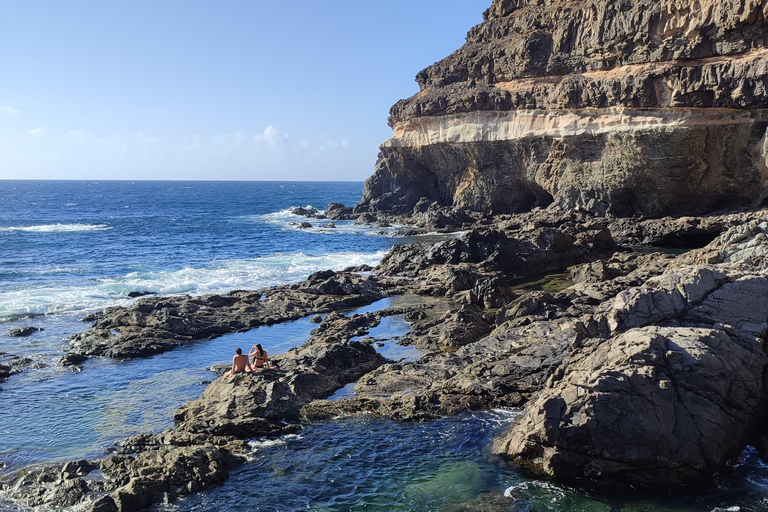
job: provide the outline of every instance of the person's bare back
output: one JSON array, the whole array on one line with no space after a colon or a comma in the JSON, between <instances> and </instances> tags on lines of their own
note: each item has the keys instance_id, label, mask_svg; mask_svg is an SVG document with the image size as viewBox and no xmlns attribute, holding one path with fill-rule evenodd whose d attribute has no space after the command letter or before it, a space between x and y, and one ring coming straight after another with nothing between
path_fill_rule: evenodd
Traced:
<instances>
[{"instance_id":1,"label":"person's bare back","mask_svg":"<svg viewBox=\"0 0 768 512\"><path fill-rule=\"evenodd\" d=\"M241 348L236 348L236 354L233 358L232 368L223 376L230 377L237 373L250 372L254 371L250 364L248 356L243 354Z\"/></svg>"}]
</instances>

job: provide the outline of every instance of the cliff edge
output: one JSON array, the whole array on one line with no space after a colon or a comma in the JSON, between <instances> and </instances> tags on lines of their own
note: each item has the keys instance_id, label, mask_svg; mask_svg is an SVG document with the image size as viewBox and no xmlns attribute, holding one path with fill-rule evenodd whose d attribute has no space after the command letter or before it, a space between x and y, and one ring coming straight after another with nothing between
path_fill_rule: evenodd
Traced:
<instances>
[{"instance_id":1,"label":"cliff edge","mask_svg":"<svg viewBox=\"0 0 768 512\"><path fill-rule=\"evenodd\" d=\"M375 172L367 181L359 208L407 214L422 196L441 204L494 213L522 212L554 202L567 209L579 208L601 215L675 215L705 212L755 203L765 198L768 181L766 129L768 124L768 0L555 0L496 0L484 14L484 22L470 30L465 46L416 75L421 92L392 106L389 121L395 135L381 145Z\"/></svg>"}]
</instances>

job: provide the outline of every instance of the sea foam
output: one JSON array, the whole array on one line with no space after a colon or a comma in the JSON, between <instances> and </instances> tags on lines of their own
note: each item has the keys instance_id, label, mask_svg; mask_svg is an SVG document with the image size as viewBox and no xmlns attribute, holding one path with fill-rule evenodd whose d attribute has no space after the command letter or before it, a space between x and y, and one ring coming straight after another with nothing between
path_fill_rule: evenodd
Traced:
<instances>
[{"instance_id":1,"label":"sea foam","mask_svg":"<svg viewBox=\"0 0 768 512\"><path fill-rule=\"evenodd\" d=\"M305 232L329 235L352 234L358 235L389 236L397 235L397 231L406 226L393 224L385 228L356 223L355 221L343 220L317 219L293 214L294 207L286 209L266 214L241 216L233 220L237 222L265 222L283 230L297 230ZM301 223L309 223L311 228L301 227ZM324 214L323 210L317 209L318 214ZM310 209L312 205L308 205L303 208ZM335 227L329 227L332 222Z\"/></svg>"},{"instance_id":2,"label":"sea foam","mask_svg":"<svg viewBox=\"0 0 768 512\"><path fill-rule=\"evenodd\" d=\"M11 232L15 231L20 232L47 233L85 232L86 231L103 231L112 230L111 226L104 224L79 224L51 224L27 226L22 226L0 227L0 232Z\"/></svg>"},{"instance_id":3,"label":"sea foam","mask_svg":"<svg viewBox=\"0 0 768 512\"><path fill-rule=\"evenodd\" d=\"M134 272L121 276L78 280L65 285L53 283L38 287L0 291L0 319L6 320L30 315L93 311L114 305L126 304L131 300L127 294L135 290L166 295L181 294L199 295L211 293L223 293L237 289L254 289L301 281L313 272L326 269L339 270L352 266L367 265L377 265L387 252L379 251L373 253L351 252L336 252L318 255L309 255L302 252L277 254L259 258L215 261L198 268L188 266L177 270Z\"/></svg>"}]
</instances>

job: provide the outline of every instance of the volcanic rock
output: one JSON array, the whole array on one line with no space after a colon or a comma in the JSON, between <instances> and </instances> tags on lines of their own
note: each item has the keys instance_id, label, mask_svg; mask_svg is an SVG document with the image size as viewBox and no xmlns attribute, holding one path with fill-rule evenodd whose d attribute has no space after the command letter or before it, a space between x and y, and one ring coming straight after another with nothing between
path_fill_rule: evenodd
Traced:
<instances>
[{"instance_id":1,"label":"volcanic rock","mask_svg":"<svg viewBox=\"0 0 768 512\"><path fill-rule=\"evenodd\" d=\"M29 336L34 333L43 330L42 328L31 326L24 326L22 327L18 327L9 329L8 334L11 337L24 337Z\"/></svg>"},{"instance_id":2,"label":"volcanic rock","mask_svg":"<svg viewBox=\"0 0 768 512\"><path fill-rule=\"evenodd\" d=\"M621 216L640 214L656 216L698 213L747 204L765 198L768 65L768 25L764 0L658 2L645 0L630 3L521 0L494 0L482 23L470 30L463 48L416 74L421 92L392 106L389 121L394 136L381 145L375 172L366 183L360 209L407 213L433 200L442 205L496 213L521 212L552 203L568 208Z\"/></svg>"},{"instance_id":3,"label":"volcanic rock","mask_svg":"<svg viewBox=\"0 0 768 512\"><path fill-rule=\"evenodd\" d=\"M101 312L87 316L85 320L95 322L90 330L71 336L70 353L91 356L102 356L120 359L146 357L169 350L193 340L216 337L228 333L246 331L255 327L297 319L305 316L368 304L383 297L386 293L376 277L329 271L314 274L301 284L280 286L254 291L235 291L221 295L161 297L143 298L128 306L111 307Z\"/></svg>"},{"instance_id":4,"label":"volcanic rock","mask_svg":"<svg viewBox=\"0 0 768 512\"><path fill-rule=\"evenodd\" d=\"M600 303L577 329L581 334L561 368L554 373L539 396L527 406L524 415L507 436L497 441L493 449L541 472L563 479L586 479L601 482L621 482L635 486L668 486L703 483L761 435L768 412L768 397L762 383L768 360L764 345L768 329L768 275L765 256L768 252L768 223L755 220L727 231L707 247L692 251L667 264L667 270ZM629 278L640 269L615 279Z\"/></svg>"}]
</instances>

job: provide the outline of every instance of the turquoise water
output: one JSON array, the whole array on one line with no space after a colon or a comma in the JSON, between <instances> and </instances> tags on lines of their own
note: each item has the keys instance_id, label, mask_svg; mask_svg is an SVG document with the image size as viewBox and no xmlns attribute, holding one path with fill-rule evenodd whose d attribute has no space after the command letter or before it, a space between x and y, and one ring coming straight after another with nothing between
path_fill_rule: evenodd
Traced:
<instances>
[{"instance_id":1,"label":"turquoise water","mask_svg":"<svg viewBox=\"0 0 768 512\"><path fill-rule=\"evenodd\" d=\"M304 319L195 343L151 358L121 362L97 359L88 360L79 374L55 365L67 347L66 337L89 327L80 321L84 313L117 304L129 304L129 291L200 294L299 281L312 271L377 262L398 239L349 222L336 222L336 230L314 220L311 230L297 229L290 207L311 205L321 209L331 200L351 204L360 198L362 183L84 182L0 182L0 352L29 358L40 367L27 369L0 386L0 478L31 464L99 456L116 440L138 432L157 431L172 425L171 412L185 401L198 397L214 375L205 367L230 361L235 347L247 348L258 342L274 355L304 342L315 325ZM276 440L253 439L252 460L234 472L224 486L188 498L160 510L297 510L454 511L479 498L516 511L768 511L768 469L751 450L745 453L739 465L713 489L693 493L625 495L613 496L569 488L532 478L489 453L490 440L510 426L519 411L491 411L421 423L399 423L383 419L352 419L307 425L299 434ZM370 334L382 345L376 348L391 360L419 358L418 351L393 342L409 328L400 316L386 317ZM4 329L31 324L45 329L26 338L5 337ZM361 313L391 306L390 299L357 310ZM0 503L0 510L17 510L9 503Z\"/></svg>"}]
</instances>

